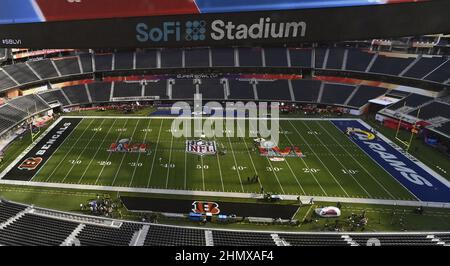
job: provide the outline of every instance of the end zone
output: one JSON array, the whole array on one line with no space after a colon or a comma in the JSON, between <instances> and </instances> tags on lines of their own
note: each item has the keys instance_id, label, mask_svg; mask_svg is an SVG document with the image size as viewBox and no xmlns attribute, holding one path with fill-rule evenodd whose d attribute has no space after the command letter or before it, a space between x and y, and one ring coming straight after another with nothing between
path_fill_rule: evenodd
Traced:
<instances>
[{"instance_id":1,"label":"end zone","mask_svg":"<svg viewBox=\"0 0 450 266\"><path fill-rule=\"evenodd\" d=\"M413 160L391 144L393 144L380 134L374 135L371 131L370 127L357 120L330 120L342 133L353 132L350 139L364 151L385 170L421 201L442 202L450 202L450 183L442 177L430 169L425 168L424 165L419 165L417 160Z\"/></svg>"},{"instance_id":2,"label":"end zone","mask_svg":"<svg viewBox=\"0 0 450 266\"><path fill-rule=\"evenodd\" d=\"M32 143L32 148L23 156L18 157L12 168L5 170L5 173L2 179L7 180L11 180L30 181L33 177L42 167L70 134L82 120L81 118L66 118L59 120L51 130L43 133L43 137L34 145Z\"/></svg>"}]
</instances>

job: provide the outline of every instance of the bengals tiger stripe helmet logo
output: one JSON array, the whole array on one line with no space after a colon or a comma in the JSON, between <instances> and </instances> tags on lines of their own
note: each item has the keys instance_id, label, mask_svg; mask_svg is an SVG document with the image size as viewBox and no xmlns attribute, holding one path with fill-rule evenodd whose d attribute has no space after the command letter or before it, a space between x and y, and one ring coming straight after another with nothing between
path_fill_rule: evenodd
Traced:
<instances>
[{"instance_id":1,"label":"bengals tiger stripe helmet logo","mask_svg":"<svg viewBox=\"0 0 450 266\"><path fill-rule=\"evenodd\" d=\"M215 202L210 202L196 201L192 203L193 208L192 209L193 212L199 214L203 214L210 213L214 215L218 215L220 213L219 204Z\"/></svg>"},{"instance_id":2,"label":"bengals tiger stripe helmet logo","mask_svg":"<svg viewBox=\"0 0 450 266\"><path fill-rule=\"evenodd\" d=\"M19 170L29 170L27 171L35 170L43 160L43 158L39 157L32 157L25 159L18 167Z\"/></svg>"}]
</instances>

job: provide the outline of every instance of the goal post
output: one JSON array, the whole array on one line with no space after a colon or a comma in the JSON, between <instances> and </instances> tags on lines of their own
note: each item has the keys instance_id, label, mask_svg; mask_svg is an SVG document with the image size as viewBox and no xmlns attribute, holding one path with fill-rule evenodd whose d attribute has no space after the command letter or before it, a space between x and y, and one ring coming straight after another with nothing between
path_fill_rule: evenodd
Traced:
<instances>
[{"instance_id":1,"label":"goal post","mask_svg":"<svg viewBox=\"0 0 450 266\"><path fill-rule=\"evenodd\" d=\"M34 114L36 114L37 110L37 106L35 101L35 112L30 112L30 110L28 107L27 112L29 117L28 122L29 127L30 131L31 138L31 142L34 142L35 138L39 135L40 131L40 127L37 127L38 129L36 133L34 133L33 129L33 125L35 120L34 118Z\"/></svg>"},{"instance_id":2,"label":"goal post","mask_svg":"<svg viewBox=\"0 0 450 266\"><path fill-rule=\"evenodd\" d=\"M410 136L406 139L402 139L399 135L399 134L403 120L402 121L403 114L400 115L396 131L395 138L397 141L401 143L405 147L407 152L409 151L412 145L412 143L414 135L415 134L417 133L417 122L419 119L419 117L421 109L419 107L417 114L416 119L410 131ZM406 102L405 105L403 106L406 106Z\"/></svg>"}]
</instances>

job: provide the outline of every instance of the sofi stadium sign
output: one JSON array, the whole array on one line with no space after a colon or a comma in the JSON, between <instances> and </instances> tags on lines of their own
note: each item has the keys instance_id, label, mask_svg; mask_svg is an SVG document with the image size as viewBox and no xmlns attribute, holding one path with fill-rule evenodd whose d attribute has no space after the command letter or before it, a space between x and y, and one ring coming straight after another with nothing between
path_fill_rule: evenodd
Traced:
<instances>
[{"instance_id":1,"label":"sofi stadium sign","mask_svg":"<svg viewBox=\"0 0 450 266\"><path fill-rule=\"evenodd\" d=\"M142 43L151 42L159 42L202 41L209 40L209 41L238 40L277 39L282 38L293 39L305 37L307 28L307 23L303 21L275 22L269 17L262 17L255 23L247 23L238 24L232 21L228 21L219 19L213 21L209 23L204 20L197 20L181 22L182 21L172 21L164 22L159 26L153 26L143 22L136 24L136 37L137 41Z\"/></svg>"},{"instance_id":2,"label":"sofi stadium sign","mask_svg":"<svg viewBox=\"0 0 450 266\"><path fill-rule=\"evenodd\" d=\"M224 9L209 9L207 13L202 7L200 12L178 14L146 9L149 5L131 5L127 2L139 1L108 1L116 4L102 5L103 15L91 8L95 1L82 1L82 3L70 3L67 8L53 8L53 4L48 4L53 10L44 9L45 23L10 23L15 21L32 22L42 17L33 16L31 20L19 20L16 13L4 7L6 20L0 22L0 47L12 48L16 47L31 48L69 48L88 49L107 48L114 44L115 48L187 47L223 45L244 46L287 45L295 46L302 42L341 41L427 34L448 32L450 27L450 17L447 12L450 8L450 1L429 1L405 3L395 0L396 4L330 8L287 9L286 4L275 10L268 8L268 4L280 1L253 1L264 8L241 10L247 12L235 12L229 8L236 4L247 6L246 1L228 0L221 3L231 12L222 12ZM178 1L159 1L155 8L161 11L168 7L184 11L189 10ZM26 11L22 3L30 0L8 2L20 2L16 7ZM319 0L297 1L298 2L319 4ZM75 8L74 13L68 17L60 12L68 12ZM192 0L182 0L190 6L195 7ZM326 2L350 2L331 0ZM42 3L55 1L41 0Z\"/></svg>"}]
</instances>

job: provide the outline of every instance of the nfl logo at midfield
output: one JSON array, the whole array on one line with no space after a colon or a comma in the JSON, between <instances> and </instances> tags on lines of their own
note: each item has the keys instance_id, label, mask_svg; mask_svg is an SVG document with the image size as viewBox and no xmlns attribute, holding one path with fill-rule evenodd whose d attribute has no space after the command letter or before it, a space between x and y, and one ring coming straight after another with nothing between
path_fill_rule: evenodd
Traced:
<instances>
[{"instance_id":1,"label":"nfl logo at midfield","mask_svg":"<svg viewBox=\"0 0 450 266\"><path fill-rule=\"evenodd\" d=\"M186 143L186 152L202 156L205 155L215 155L217 151L216 145L216 141L196 140L187 140Z\"/></svg>"}]
</instances>

